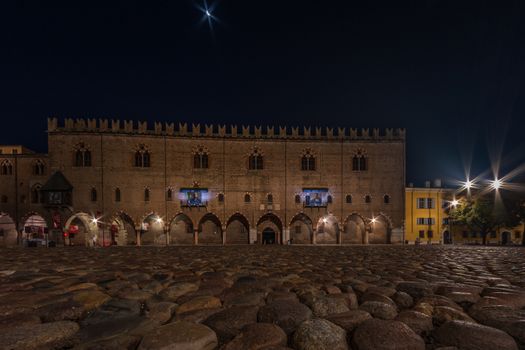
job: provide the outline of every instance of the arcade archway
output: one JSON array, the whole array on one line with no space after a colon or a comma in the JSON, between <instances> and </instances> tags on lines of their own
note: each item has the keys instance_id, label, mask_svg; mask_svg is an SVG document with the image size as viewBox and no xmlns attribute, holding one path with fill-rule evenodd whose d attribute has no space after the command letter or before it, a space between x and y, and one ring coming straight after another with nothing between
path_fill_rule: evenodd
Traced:
<instances>
[{"instance_id":1,"label":"arcade archway","mask_svg":"<svg viewBox=\"0 0 525 350\"><path fill-rule=\"evenodd\" d=\"M262 244L281 244L282 230L283 226L281 221L276 215L271 213L267 213L261 217L258 221L257 226L257 243Z\"/></svg>"},{"instance_id":2,"label":"arcade archway","mask_svg":"<svg viewBox=\"0 0 525 350\"><path fill-rule=\"evenodd\" d=\"M371 220L370 225L371 231L369 235L369 243L374 244L385 244L390 243L390 239L391 229L390 224L387 218L383 215L379 215Z\"/></svg>"},{"instance_id":3,"label":"arcade archway","mask_svg":"<svg viewBox=\"0 0 525 350\"><path fill-rule=\"evenodd\" d=\"M299 213L293 217L290 223L290 236L291 244L311 244L313 236L313 229L312 220L308 216L303 213Z\"/></svg>"},{"instance_id":4,"label":"arcade archway","mask_svg":"<svg viewBox=\"0 0 525 350\"><path fill-rule=\"evenodd\" d=\"M81 212L73 215L66 221L65 228L66 230L64 238L64 245L93 245L94 241L98 245L103 245L101 230L98 223L94 221L92 216L86 213Z\"/></svg>"},{"instance_id":5,"label":"arcade archway","mask_svg":"<svg viewBox=\"0 0 525 350\"><path fill-rule=\"evenodd\" d=\"M338 220L333 215L329 214L322 217L318 221L315 240L317 244L336 244L338 241L339 231L339 227Z\"/></svg>"},{"instance_id":6,"label":"arcade archway","mask_svg":"<svg viewBox=\"0 0 525 350\"><path fill-rule=\"evenodd\" d=\"M203 216L199 222L198 231L198 244L222 244L222 231L221 222L216 215L208 213Z\"/></svg>"},{"instance_id":7,"label":"arcade archway","mask_svg":"<svg viewBox=\"0 0 525 350\"><path fill-rule=\"evenodd\" d=\"M9 215L5 213L0 213L0 246L13 246L17 244L17 232L15 223Z\"/></svg>"},{"instance_id":8,"label":"arcade archway","mask_svg":"<svg viewBox=\"0 0 525 350\"><path fill-rule=\"evenodd\" d=\"M137 241L135 226L133 221L128 215L124 213L120 213L114 217L111 223L109 231L109 237L111 245L117 245L121 246L126 245L136 245Z\"/></svg>"},{"instance_id":9,"label":"arcade archway","mask_svg":"<svg viewBox=\"0 0 525 350\"><path fill-rule=\"evenodd\" d=\"M181 213L175 216L170 225L170 244L194 244L194 229L193 224L190 218L186 215Z\"/></svg>"},{"instance_id":10,"label":"arcade archway","mask_svg":"<svg viewBox=\"0 0 525 350\"><path fill-rule=\"evenodd\" d=\"M157 214L153 213L147 216L142 222L140 231L141 237L141 245L167 245L167 239L166 234L164 230L164 223L162 219Z\"/></svg>"},{"instance_id":11,"label":"arcade archway","mask_svg":"<svg viewBox=\"0 0 525 350\"><path fill-rule=\"evenodd\" d=\"M362 217L357 214L353 214L348 216L345 222L344 226L344 230L341 236L341 244L363 244L367 243L367 235L365 223Z\"/></svg>"},{"instance_id":12,"label":"arcade archway","mask_svg":"<svg viewBox=\"0 0 525 350\"><path fill-rule=\"evenodd\" d=\"M225 244L249 244L249 223L247 219L241 213L236 213L230 217L227 223L225 235Z\"/></svg>"}]
</instances>

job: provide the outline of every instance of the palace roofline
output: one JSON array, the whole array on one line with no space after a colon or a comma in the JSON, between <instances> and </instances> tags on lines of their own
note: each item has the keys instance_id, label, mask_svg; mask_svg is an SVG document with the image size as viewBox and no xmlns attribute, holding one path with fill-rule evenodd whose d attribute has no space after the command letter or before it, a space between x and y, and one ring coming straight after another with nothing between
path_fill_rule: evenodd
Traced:
<instances>
[{"instance_id":1,"label":"palace roofline","mask_svg":"<svg viewBox=\"0 0 525 350\"><path fill-rule=\"evenodd\" d=\"M102 133L171 136L247 138L290 139L337 139L360 140L405 140L406 130L402 128L390 128L382 129L333 127L297 127L279 126L278 132L274 126L243 126L239 129L237 125L194 124L167 122L153 122L153 129L148 128L148 121L140 121L111 119L79 118L66 118L61 126L57 117L50 117L48 121L48 133L72 132L93 133Z\"/></svg>"}]
</instances>

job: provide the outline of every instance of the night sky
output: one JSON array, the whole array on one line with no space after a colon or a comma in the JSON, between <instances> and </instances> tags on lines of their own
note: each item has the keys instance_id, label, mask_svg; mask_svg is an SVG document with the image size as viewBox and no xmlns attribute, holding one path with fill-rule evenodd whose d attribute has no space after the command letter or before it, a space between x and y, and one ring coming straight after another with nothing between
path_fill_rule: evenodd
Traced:
<instances>
[{"instance_id":1,"label":"night sky","mask_svg":"<svg viewBox=\"0 0 525 350\"><path fill-rule=\"evenodd\" d=\"M502 174L525 161L525 1L519 1L339 1L261 1L207 0L213 16L212 28L203 20L202 1L6 1L1 4L0 107L1 119L0 144L23 144L37 151L47 151L45 128L47 116L111 118L158 121L217 123L366 127L407 127L407 181L422 185L425 179L463 179L470 163L472 176L490 168L491 160L502 159Z\"/></svg>"}]
</instances>

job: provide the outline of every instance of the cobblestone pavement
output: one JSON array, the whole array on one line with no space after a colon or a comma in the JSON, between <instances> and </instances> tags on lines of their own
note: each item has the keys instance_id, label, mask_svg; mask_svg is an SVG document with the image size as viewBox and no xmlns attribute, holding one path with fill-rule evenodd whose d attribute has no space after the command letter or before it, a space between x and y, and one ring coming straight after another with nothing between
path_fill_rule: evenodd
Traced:
<instances>
[{"instance_id":1,"label":"cobblestone pavement","mask_svg":"<svg viewBox=\"0 0 525 350\"><path fill-rule=\"evenodd\" d=\"M82 349L330 349L525 349L525 249L497 247L393 246L200 246L196 247L145 247L22 249L0 249L0 349L18 349L77 348Z\"/></svg>"}]
</instances>

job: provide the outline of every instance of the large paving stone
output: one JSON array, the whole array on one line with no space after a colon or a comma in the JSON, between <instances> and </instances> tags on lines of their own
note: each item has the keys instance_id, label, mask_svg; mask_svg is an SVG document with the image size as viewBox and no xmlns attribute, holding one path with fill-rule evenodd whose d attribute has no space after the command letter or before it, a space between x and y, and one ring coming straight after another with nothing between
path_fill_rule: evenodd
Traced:
<instances>
[{"instance_id":1,"label":"large paving stone","mask_svg":"<svg viewBox=\"0 0 525 350\"><path fill-rule=\"evenodd\" d=\"M353 331L359 324L367 320L372 319L372 316L367 312L363 310L351 310L346 312L341 313L333 314L326 316L326 319L335 324L341 327L349 332Z\"/></svg>"},{"instance_id":2,"label":"large paving stone","mask_svg":"<svg viewBox=\"0 0 525 350\"><path fill-rule=\"evenodd\" d=\"M172 285L163 290L160 294L161 297L169 301L176 301L177 299L185 294L192 292L197 291L199 287L199 285L195 283L184 282L180 282Z\"/></svg>"},{"instance_id":3,"label":"large paving stone","mask_svg":"<svg viewBox=\"0 0 525 350\"><path fill-rule=\"evenodd\" d=\"M389 304L375 301L367 301L359 306L360 309L368 312L374 317L386 320L395 318L397 316L397 312L396 308Z\"/></svg>"},{"instance_id":4,"label":"large paving stone","mask_svg":"<svg viewBox=\"0 0 525 350\"><path fill-rule=\"evenodd\" d=\"M260 308L257 318L259 322L274 323L281 327L287 334L291 334L299 324L312 317L312 312L305 304L294 302L288 302L284 300L279 300Z\"/></svg>"},{"instance_id":5,"label":"large paving stone","mask_svg":"<svg viewBox=\"0 0 525 350\"><path fill-rule=\"evenodd\" d=\"M512 337L506 333L498 329L470 322L453 320L445 323L434 332L434 338L438 344L446 346L455 346L461 349L470 350L491 350L495 349L504 350L517 350L518 346Z\"/></svg>"},{"instance_id":6,"label":"large paving stone","mask_svg":"<svg viewBox=\"0 0 525 350\"><path fill-rule=\"evenodd\" d=\"M308 320L301 323L293 335L292 340L295 349L302 350L345 350L349 349L346 337L346 331L340 327L324 319L317 318Z\"/></svg>"},{"instance_id":7,"label":"large paving stone","mask_svg":"<svg viewBox=\"0 0 525 350\"><path fill-rule=\"evenodd\" d=\"M223 350L245 350L272 349L276 347L284 347L287 343L287 337L285 332L281 328L274 324L264 323L255 323L245 326L239 335L238 335L223 348Z\"/></svg>"},{"instance_id":8,"label":"large paving stone","mask_svg":"<svg viewBox=\"0 0 525 350\"><path fill-rule=\"evenodd\" d=\"M79 330L78 324L70 321L55 322L39 324L30 324L12 328L5 328L0 330L0 349L31 349L54 348L60 348L70 346L74 343L73 335Z\"/></svg>"},{"instance_id":9,"label":"large paving stone","mask_svg":"<svg viewBox=\"0 0 525 350\"><path fill-rule=\"evenodd\" d=\"M371 319L360 324L356 329L352 338L352 345L354 349L359 350L425 350L425 341L404 323L399 321L389 320Z\"/></svg>"},{"instance_id":10,"label":"large paving stone","mask_svg":"<svg viewBox=\"0 0 525 350\"><path fill-rule=\"evenodd\" d=\"M213 329L217 334L221 343L227 342L240 333L243 328L248 325L257 322L257 317L258 307L254 306L235 306L216 313L212 315L203 322L205 324Z\"/></svg>"},{"instance_id":11,"label":"large paving stone","mask_svg":"<svg viewBox=\"0 0 525 350\"><path fill-rule=\"evenodd\" d=\"M197 324L184 321L176 321L176 322L164 325L157 328L144 336L137 350L167 350L171 349L182 350L214 350L218 345L217 337L214 331L207 327L201 324Z\"/></svg>"}]
</instances>

